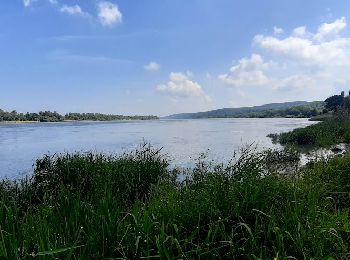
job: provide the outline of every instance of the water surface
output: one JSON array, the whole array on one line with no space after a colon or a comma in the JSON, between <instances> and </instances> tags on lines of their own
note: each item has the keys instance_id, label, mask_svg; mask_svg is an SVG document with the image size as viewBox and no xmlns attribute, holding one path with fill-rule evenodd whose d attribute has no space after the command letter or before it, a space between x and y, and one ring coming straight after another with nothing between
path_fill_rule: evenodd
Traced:
<instances>
[{"instance_id":1,"label":"water surface","mask_svg":"<svg viewBox=\"0 0 350 260\"><path fill-rule=\"evenodd\" d=\"M213 119L179 120L126 121L104 122L74 122L52 123L14 124L0 124L0 178L17 178L31 172L35 159L46 153L53 154L63 152L84 151L121 152L133 149L145 140L157 147L163 147L163 152L169 154L173 165L185 167L191 167L194 161L201 153L207 152L209 158L220 162L231 158L235 151L242 147L253 143L261 149L276 147L266 135L270 133L278 133L313 124L306 119L278 119Z\"/></svg>"}]
</instances>

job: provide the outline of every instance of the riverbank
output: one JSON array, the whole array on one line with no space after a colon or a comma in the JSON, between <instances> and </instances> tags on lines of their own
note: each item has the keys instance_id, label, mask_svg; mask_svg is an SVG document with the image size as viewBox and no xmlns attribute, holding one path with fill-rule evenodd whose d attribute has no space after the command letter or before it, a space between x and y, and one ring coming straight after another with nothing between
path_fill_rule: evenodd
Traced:
<instances>
[{"instance_id":1,"label":"riverbank","mask_svg":"<svg viewBox=\"0 0 350 260\"><path fill-rule=\"evenodd\" d=\"M316 124L308 126L304 128L298 128L293 130L289 132L278 134L270 134L269 137L271 137L274 142L278 142L284 145L309 146L316 147L321 147L325 148L330 147L339 143L350 143L350 117L347 115L342 115L340 116L334 116Z\"/></svg>"},{"instance_id":2,"label":"riverbank","mask_svg":"<svg viewBox=\"0 0 350 260\"><path fill-rule=\"evenodd\" d=\"M0 121L0 125L3 124L23 124L48 123L77 123L81 122L83 123L104 122L109 122L128 121L140 121L149 120L147 121L154 120L160 120L157 118L153 119L127 119L109 120L70 120L52 121L48 122L32 121Z\"/></svg>"},{"instance_id":3,"label":"riverbank","mask_svg":"<svg viewBox=\"0 0 350 260\"><path fill-rule=\"evenodd\" d=\"M36 123L41 123L38 121L31 121L27 120L29 121L0 121L0 124L21 124Z\"/></svg>"},{"instance_id":4,"label":"riverbank","mask_svg":"<svg viewBox=\"0 0 350 260\"><path fill-rule=\"evenodd\" d=\"M52 258L189 258L224 258L283 259L288 258L305 259L346 259L350 252L350 221L348 216L350 156L312 163L297 172L280 175L278 167L286 168L286 161L295 162L294 154L281 154L271 151L256 153L245 151L242 156L225 165L212 165L204 160L198 160L195 169L184 172L168 169L169 161L158 151L144 144L138 151L118 156L88 153L46 156L36 162L33 179L15 183L4 181L0 186L0 255L8 259L17 259L33 256ZM179 175L186 177L179 182Z\"/></svg>"}]
</instances>

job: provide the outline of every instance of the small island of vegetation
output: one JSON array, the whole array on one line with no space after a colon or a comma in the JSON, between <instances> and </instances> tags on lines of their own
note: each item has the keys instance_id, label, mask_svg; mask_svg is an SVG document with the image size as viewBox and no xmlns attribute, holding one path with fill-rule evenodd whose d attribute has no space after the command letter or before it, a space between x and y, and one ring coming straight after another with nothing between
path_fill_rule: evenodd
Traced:
<instances>
[{"instance_id":1,"label":"small island of vegetation","mask_svg":"<svg viewBox=\"0 0 350 260\"><path fill-rule=\"evenodd\" d=\"M83 120L92 121L104 121L127 120L152 120L157 119L159 117L150 115L151 116L140 116L136 115L134 116L116 115L96 113L68 113L64 115L59 114L55 110L54 112L48 111L41 111L37 113L19 113L16 111L7 112L0 109L0 122L6 121L11 122L15 121L19 122L23 122L27 121L32 122L51 122L74 121L85 121Z\"/></svg>"}]
</instances>

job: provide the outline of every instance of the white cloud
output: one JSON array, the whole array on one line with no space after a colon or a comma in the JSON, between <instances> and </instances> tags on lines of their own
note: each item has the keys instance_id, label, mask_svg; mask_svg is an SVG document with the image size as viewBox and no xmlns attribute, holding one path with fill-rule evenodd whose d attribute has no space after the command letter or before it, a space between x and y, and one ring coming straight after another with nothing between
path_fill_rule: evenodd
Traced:
<instances>
[{"instance_id":1,"label":"white cloud","mask_svg":"<svg viewBox=\"0 0 350 260\"><path fill-rule=\"evenodd\" d=\"M117 5L110 2L104 1L98 3L98 16L100 23L104 26L112 26L116 24L121 23L122 19L122 14L119 9Z\"/></svg>"},{"instance_id":2,"label":"white cloud","mask_svg":"<svg viewBox=\"0 0 350 260\"><path fill-rule=\"evenodd\" d=\"M153 61L154 62L151 62L148 64L144 66L144 70L145 69L149 71L153 71L154 72L159 71L160 67L161 66L157 63Z\"/></svg>"},{"instance_id":3,"label":"white cloud","mask_svg":"<svg viewBox=\"0 0 350 260\"><path fill-rule=\"evenodd\" d=\"M346 86L350 85L350 59L350 37L341 36L347 25L346 20L343 16L332 23L324 23L319 26L316 32L313 33L308 31L305 26L301 26L294 29L289 36L281 38L276 36L266 35L258 35L253 38L254 46L258 47L262 50L262 54L254 54L247 58L243 58L237 63L230 68L229 72L219 75L219 79L228 85L238 88L241 91L248 91L254 87L260 87L265 92L274 93L277 91L287 91L295 94L287 97L301 99L305 97L312 97L312 99L323 98L337 90L338 91Z\"/></svg>"},{"instance_id":4,"label":"white cloud","mask_svg":"<svg viewBox=\"0 0 350 260\"><path fill-rule=\"evenodd\" d=\"M350 48L350 38L340 37L339 32L341 32L341 28L345 28L346 25L339 25L341 20L345 22L345 19L340 19L331 24L324 24L319 27L318 32L314 34L306 31L306 27L299 27L294 30L292 35L284 39L280 39L270 36L257 35L253 41L263 49L268 51L273 54L293 59L301 63L311 65L331 65L347 63L348 61Z\"/></svg>"},{"instance_id":5,"label":"white cloud","mask_svg":"<svg viewBox=\"0 0 350 260\"><path fill-rule=\"evenodd\" d=\"M83 11L79 5L67 6L69 5L63 5L59 10L60 12L70 14L68 15L73 15L88 16L88 13L84 12Z\"/></svg>"},{"instance_id":6,"label":"white cloud","mask_svg":"<svg viewBox=\"0 0 350 260\"><path fill-rule=\"evenodd\" d=\"M24 7L30 7L33 3L39 1L37 0L23 0L23 3ZM58 0L48 0L48 2L55 5L58 4Z\"/></svg>"},{"instance_id":7,"label":"white cloud","mask_svg":"<svg viewBox=\"0 0 350 260\"><path fill-rule=\"evenodd\" d=\"M38 0L23 0L24 7L28 7L32 5L32 3L36 2Z\"/></svg>"},{"instance_id":8,"label":"white cloud","mask_svg":"<svg viewBox=\"0 0 350 260\"><path fill-rule=\"evenodd\" d=\"M338 19L332 23L325 23L320 26L316 35L315 34L315 39L321 41L329 39L331 39L334 37L338 37L338 35L341 31L345 29L346 25L347 25L345 17L340 17L342 18Z\"/></svg>"},{"instance_id":9,"label":"white cloud","mask_svg":"<svg viewBox=\"0 0 350 260\"><path fill-rule=\"evenodd\" d=\"M277 34L281 34L285 31L283 29L278 27L274 26L273 30L274 32L274 34L279 35Z\"/></svg>"},{"instance_id":10,"label":"white cloud","mask_svg":"<svg viewBox=\"0 0 350 260\"><path fill-rule=\"evenodd\" d=\"M297 37L302 37L307 35L307 31L305 26L301 26L296 28L293 30L293 35Z\"/></svg>"},{"instance_id":11,"label":"white cloud","mask_svg":"<svg viewBox=\"0 0 350 260\"><path fill-rule=\"evenodd\" d=\"M242 58L237 65L231 66L229 73L219 75L219 79L228 84L236 87L249 86L257 86L266 85L269 80L264 71L268 70L269 64L264 63L263 59L260 55L256 54L252 54L251 58Z\"/></svg>"},{"instance_id":12,"label":"white cloud","mask_svg":"<svg viewBox=\"0 0 350 260\"><path fill-rule=\"evenodd\" d=\"M210 97L205 94L202 88L199 83L196 82L191 80L188 75L185 74L180 72L172 72L169 77L169 81L165 84L159 85L156 89L160 92L168 95L174 98L184 98L195 97L200 98L208 102L212 101L211 100Z\"/></svg>"}]
</instances>

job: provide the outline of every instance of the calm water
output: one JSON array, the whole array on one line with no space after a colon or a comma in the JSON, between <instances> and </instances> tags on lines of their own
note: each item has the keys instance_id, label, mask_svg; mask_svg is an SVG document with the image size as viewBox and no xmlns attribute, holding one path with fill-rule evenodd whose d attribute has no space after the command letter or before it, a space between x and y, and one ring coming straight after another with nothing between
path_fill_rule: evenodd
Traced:
<instances>
[{"instance_id":1,"label":"calm water","mask_svg":"<svg viewBox=\"0 0 350 260\"><path fill-rule=\"evenodd\" d=\"M172 164L185 167L191 167L195 158L209 149L208 155L210 159L221 161L230 159L235 151L241 147L253 143L257 145L259 149L274 147L271 140L265 136L270 133L277 133L291 130L298 127L303 127L313 123L304 119L201 119L199 120L167 120L145 121L98 122L50 123L20 124L0 124L0 178L16 178L31 172L34 160L46 153L52 154L57 152L74 151L87 151L120 152L132 149L145 140L157 147L163 147L163 151L168 154L172 160Z\"/></svg>"}]
</instances>

